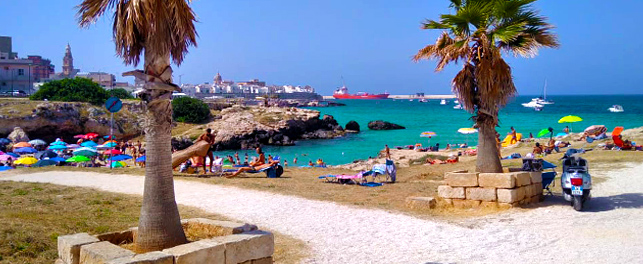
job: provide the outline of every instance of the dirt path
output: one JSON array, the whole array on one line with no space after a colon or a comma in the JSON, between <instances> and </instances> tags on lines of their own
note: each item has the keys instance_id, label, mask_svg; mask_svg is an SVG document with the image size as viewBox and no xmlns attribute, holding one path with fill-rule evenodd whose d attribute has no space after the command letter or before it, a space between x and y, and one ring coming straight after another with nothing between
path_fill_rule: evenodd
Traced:
<instances>
[{"instance_id":1,"label":"dirt path","mask_svg":"<svg viewBox=\"0 0 643 264\"><path fill-rule=\"evenodd\" d=\"M271 229L304 241L312 248L311 257L305 263L416 263L437 262L532 263L571 262L594 263L625 263L640 262L643 257L643 163L629 168L604 175L608 180L594 186L594 199L590 200L586 212L576 212L561 199L549 197L547 202L540 208L525 210L512 210L501 214L455 222L423 220L411 216L378 210L366 209L263 192L178 180L175 186L179 203L256 224L264 228ZM143 177L70 172L48 172L23 175L0 176L0 180L43 182L73 186L92 187L107 191L134 194L142 194Z\"/></svg>"}]
</instances>

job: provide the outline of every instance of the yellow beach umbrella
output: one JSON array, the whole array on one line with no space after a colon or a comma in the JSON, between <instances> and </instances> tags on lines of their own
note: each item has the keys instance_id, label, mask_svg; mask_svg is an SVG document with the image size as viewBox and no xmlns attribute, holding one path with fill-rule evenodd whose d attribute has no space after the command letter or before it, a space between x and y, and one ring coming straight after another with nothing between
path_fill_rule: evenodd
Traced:
<instances>
[{"instance_id":1,"label":"yellow beach umbrella","mask_svg":"<svg viewBox=\"0 0 643 264\"><path fill-rule=\"evenodd\" d=\"M583 120L581 117L570 115L563 117L560 119L559 119L558 123L573 123L583 121ZM569 127L572 128L574 127Z\"/></svg>"},{"instance_id":2,"label":"yellow beach umbrella","mask_svg":"<svg viewBox=\"0 0 643 264\"><path fill-rule=\"evenodd\" d=\"M32 165L38 162L38 161L36 158L32 157L23 157L25 158L21 158L15 161L14 164L23 165Z\"/></svg>"}]
</instances>

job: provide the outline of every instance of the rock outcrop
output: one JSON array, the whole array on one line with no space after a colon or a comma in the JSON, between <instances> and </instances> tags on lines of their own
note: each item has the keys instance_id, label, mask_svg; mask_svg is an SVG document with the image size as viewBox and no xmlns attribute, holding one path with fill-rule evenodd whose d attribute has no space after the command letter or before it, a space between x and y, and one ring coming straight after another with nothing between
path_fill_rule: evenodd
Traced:
<instances>
[{"instance_id":1,"label":"rock outcrop","mask_svg":"<svg viewBox=\"0 0 643 264\"><path fill-rule=\"evenodd\" d=\"M206 125L216 134L215 141L215 147L220 150L231 149L248 149L263 145L276 145L281 146L294 145L297 139L327 139L339 137L345 134L343 129L332 116L326 115L321 118L318 111L305 109L269 107L252 107L234 106L221 111L221 118Z\"/></svg>"},{"instance_id":2,"label":"rock outcrop","mask_svg":"<svg viewBox=\"0 0 643 264\"><path fill-rule=\"evenodd\" d=\"M405 129L405 127L399 125L384 121L380 120L376 120L378 121L372 121L368 123L368 128L372 130L390 130L401 129Z\"/></svg>"},{"instance_id":3,"label":"rock outcrop","mask_svg":"<svg viewBox=\"0 0 643 264\"><path fill-rule=\"evenodd\" d=\"M13 130L7 137L10 140L14 143L23 142L27 142L30 140L27 134L23 129L19 127L15 127Z\"/></svg>"},{"instance_id":4,"label":"rock outcrop","mask_svg":"<svg viewBox=\"0 0 643 264\"><path fill-rule=\"evenodd\" d=\"M359 124L355 121L349 121L345 126L345 130L348 132L360 132L360 128Z\"/></svg>"},{"instance_id":5,"label":"rock outcrop","mask_svg":"<svg viewBox=\"0 0 643 264\"><path fill-rule=\"evenodd\" d=\"M0 136L11 134L14 127L19 127L32 138L39 138L48 141L52 141L59 137L70 143L74 135L94 132L103 135L110 134L110 115L100 106L95 106L85 103L63 102L42 102L31 108L29 112L11 113L0 118ZM114 115L114 135L119 138L130 138L142 134L141 124L139 119L143 113L143 107L138 103L129 103L125 102L122 110ZM0 108L18 108L25 109L35 102L21 101L0 104Z\"/></svg>"}]
</instances>

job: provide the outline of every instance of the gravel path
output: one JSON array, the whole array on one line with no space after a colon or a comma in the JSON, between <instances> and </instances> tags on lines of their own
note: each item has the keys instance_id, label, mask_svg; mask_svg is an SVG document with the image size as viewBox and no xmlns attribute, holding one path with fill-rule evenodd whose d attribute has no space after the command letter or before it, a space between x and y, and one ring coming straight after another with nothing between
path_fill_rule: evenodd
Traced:
<instances>
[{"instance_id":1,"label":"gravel path","mask_svg":"<svg viewBox=\"0 0 643 264\"><path fill-rule=\"evenodd\" d=\"M365 209L264 192L180 180L176 180L177 201L181 204L198 207L207 211L256 224L262 228L274 230L307 242L313 251L306 263L425 263L429 262L490 263L550 263L554 262L611 263L635 263L643 260L643 163L604 175L608 181L594 186L594 197L588 204L586 212L576 212L560 198L552 197L540 208L525 210L511 210L501 214L455 222L423 220L411 216L378 210ZM142 194L143 177L123 175L107 175L94 173L48 172L23 175L0 176L0 180L43 182L73 186L92 187L107 191L134 194Z\"/></svg>"}]
</instances>

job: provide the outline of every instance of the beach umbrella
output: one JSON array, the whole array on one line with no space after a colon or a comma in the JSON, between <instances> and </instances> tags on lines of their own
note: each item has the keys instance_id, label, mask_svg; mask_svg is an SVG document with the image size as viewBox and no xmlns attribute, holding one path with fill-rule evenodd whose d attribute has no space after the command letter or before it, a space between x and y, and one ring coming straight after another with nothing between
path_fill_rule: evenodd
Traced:
<instances>
[{"instance_id":1,"label":"beach umbrella","mask_svg":"<svg viewBox=\"0 0 643 264\"><path fill-rule=\"evenodd\" d=\"M465 134L465 135L477 133L478 131L477 129L471 128L459 128L457 132L461 134Z\"/></svg>"},{"instance_id":2,"label":"beach umbrella","mask_svg":"<svg viewBox=\"0 0 643 264\"><path fill-rule=\"evenodd\" d=\"M86 135L82 134L78 134L80 135L75 135L74 138L81 139L85 139L87 138Z\"/></svg>"},{"instance_id":3,"label":"beach umbrella","mask_svg":"<svg viewBox=\"0 0 643 264\"><path fill-rule=\"evenodd\" d=\"M118 155L111 158L110 160L115 161L120 161L132 159L133 157L129 155L121 154L122 155Z\"/></svg>"},{"instance_id":4,"label":"beach umbrella","mask_svg":"<svg viewBox=\"0 0 643 264\"><path fill-rule=\"evenodd\" d=\"M95 149L84 147L83 147L73 151L74 156L75 155L86 156L97 156L98 154L98 153Z\"/></svg>"},{"instance_id":5,"label":"beach umbrella","mask_svg":"<svg viewBox=\"0 0 643 264\"><path fill-rule=\"evenodd\" d=\"M429 144L430 142L431 137L438 135L435 132L431 131L425 131L420 134L420 137L426 137L430 138L428 140Z\"/></svg>"},{"instance_id":6,"label":"beach umbrella","mask_svg":"<svg viewBox=\"0 0 643 264\"><path fill-rule=\"evenodd\" d=\"M99 136L99 134L95 133L88 133L84 135L87 137L85 138L93 139L91 138L95 138Z\"/></svg>"},{"instance_id":7,"label":"beach umbrella","mask_svg":"<svg viewBox=\"0 0 643 264\"><path fill-rule=\"evenodd\" d=\"M85 147L96 147L98 144L93 141L87 141L82 143L81 142L80 146Z\"/></svg>"},{"instance_id":8,"label":"beach umbrella","mask_svg":"<svg viewBox=\"0 0 643 264\"><path fill-rule=\"evenodd\" d=\"M125 167L127 166L127 164L121 161L115 161L110 164L111 169L112 168L116 168Z\"/></svg>"},{"instance_id":9,"label":"beach umbrella","mask_svg":"<svg viewBox=\"0 0 643 264\"><path fill-rule=\"evenodd\" d=\"M10 160L8 159L14 160L17 158L10 155L4 154L2 155L0 155L0 161L5 161Z\"/></svg>"},{"instance_id":10,"label":"beach umbrella","mask_svg":"<svg viewBox=\"0 0 643 264\"><path fill-rule=\"evenodd\" d=\"M540 130L537 135L537 137L542 137L546 135L551 133L548 128L543 128L545 129Z\"/></svg>"},{"instance_id":11,"label":"beach umbrella","mask_svg":"<svg viewBox=\"0 0 643 264\"><path fill-rule=\"evenodd\" d=\"M44 151L40 151L34 155L38 159L44 159L57 157L58 155L54 152L50 150L46 150Z\"/></svg>"},{"instance_id":12,"label":"beach umbrella","mask_svg":"<svg viewBox=\"0 0 643 264\"><path fill-rule=\"evenodd\" d=\"M55 145L48 147L48 149L53 150L63 150L68 148L67 146L63 145Z\"/></svg>"},{"instance_id":13,"label":"beach umbrella","mask_svg":"<svg viewBox=\"0 0 643 264\"><path fill-rule=\"evenodd\" d=\"M118 155L123 153L119 150L115 149L110 149L112 150L108 150L103 153L106 155Z\"/></svg>"},{"instance_id":14,"label":"beach umbrella","mask_svg":"<svg viewBox=\"0 0 643 264\"><path fill-rule=\"evenodd\" d=\"M66 160L65 158L59 157L52 157L54 158L50 158L47 160L52 160L56 162L65 162Z\"/></svg>"},{"instance_id":15,"label":"beach umbrella","mask_svg":"<svg viewBox=\"0 0 643 264\"><path fill-rule=\"evenodd\" d=\"M9 152L4 154L7 155L12 156L15 160L15 158L19 158L21 156L17 154L12 152Z\"/></svg>"},{"instance_id":16,"label":"beach umbrella","mask_svg":"<svg viewBox=\"0 0 643 264\"><path fill-rule=\"evenodd\" d=\"M66 162L84 162L91 161L91 159L85 156L81 155L76 155L66 160Z\"/></svg>"},{"instance_id":17,"label":"beach umbrella","mask_svg":"<svg viewBox=\"0 0 643 264\"><path fill-rule=\"evenodd\" d=\"M563 117L560 119L559 119L558 123L570 123L570 130L571 132L572 128L571 124L576 122L580 122L584 120L583 119L577 116L569 115L564 117Z\"/></svg>"},{"instance_id":18,"label":"beach umbrella","mask_svg":"<svg viewBox=\"0 0 643 264\"><path fill-rule=\"evenodd\" d=\"M54 143L53 141L50 145L52 146L59 145L68 145L63 141L56 141Z\"/></svg>"},{"instance_id":19,"label":"beach umbrella","mask_svg":"<svg viewBox=\"0 0 643 264\"><path fill-rule=\"evenodd\" d=\"M47 145L47 143L43 140L39 139L35 139L28 142L28 143L32 145L32 146L36 146Z\"/></svg>"},{"instance_id":20,"label":"beach umbrella","mask_svg":"<svg viewBox=\"0 0 643 264\"><path fill-rule=\"evenodd\" d=\"M15 148L32 147L32 145L30 143L26 142L20 142L13 145L14 150Z\"/></svg>"},{"instance_id":21,"label":"beach umbrella","mask_svg":"<svg viewBox=\"0 0 643 264\"><path fill-rule=\"evenodd\" d=\"M146 160L146 156L142 156L138 158L134 161L139 162L145 162Z\"/></svg>"},{"instance_id":22,"label":"beach umbrella","mask_svg":"<svg viewBox=\"0 0 643 264\"><path fill-rule=\"evenodd\" d=\"M57 163L57 161L49 159L42 159L44 160L39 160L37 163L33 164L33 167L40 167L56 165Z\"/></svg>"},{"instance_id":23,"label":"beach umbrella","mask_svg":"<svg viewBox=\"0 0 643 264\"><path fill-rule=\"evenodd\" d=\"M15 149L14 152L18 154L32 154L38 152L36 149L29 147L20 147L22 148Z\"/></svg>"},{"instance_id":24,"label":"beach umbrella","mask_svg":"<svg viewBox=\"0 0 643 264\"><path fill-rule=\"evenodd\" d=\"M116 142L110 141L111 142L107 142L102 145L103 147L110 148L118 146L118 144Z\"/></svg>"},{"instance_id":25,"label":"beach umbrella","mask_svg":"<svg viewBox=\"0 0 643 264\"><path fill-rule=\"evenodd\" d=\"M71 149L80 148L80 145L76 144L69 144L68 143L67 148Z\"/></svg>"},{"instance_id":26,"label":"beach umbrella","mask_svg":"<svg viewBox=\"0 0 643 264\"><path fill-rule=\"evenodd\" d=\"M603 125L593 125L587 128L583 131L591 135L598 135L607 131L607 128Z\"/></svg>"},{"instance_id":27,"label":"beach umbrella","mask_svg":"<svg viewBox=\"0 0 643 264\"><path fill-rule=\"evenodd\" d=\"M12 167L8 166L0 166L0 171L4 171L13 169Z\"/></svg>"},{"instance_id":28,"label":"beach umbrella","mask_svg":"<svg viewBox=\"0 0 643 264\"><path fill-rule=\"evenodd\" d=\"M8 144L12 142L8 139L6 138L0 138L0 145L6 145Z\"/></svg>"},{"instance_id":29,"label":"beach umbrella","mask_svg":"<svg viewBox=\"0 0 643 264\"><path fill-rule=\"evenodd\" d=\"M32 165L38 162L38 161L36 158L32 157L23 157L25 158L21 158L15 161L14 164L23 165Z\"/></svg>"}]
</instances>

